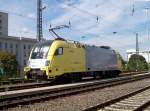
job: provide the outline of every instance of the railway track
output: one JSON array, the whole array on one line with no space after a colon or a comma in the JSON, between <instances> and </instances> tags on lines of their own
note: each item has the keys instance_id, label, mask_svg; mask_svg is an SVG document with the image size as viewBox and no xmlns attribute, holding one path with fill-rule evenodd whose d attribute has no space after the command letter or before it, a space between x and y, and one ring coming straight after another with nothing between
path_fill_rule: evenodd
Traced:
<instances>
[{"instance_id":1,"label":"railway track","mask_svg":"<svg viewBox=\"0 0 150 111\"><path fill-rule=\"evenodd\" d=\"M150 86L146 86L148 87L145 87L133 92L131 92L123 96L113 99L98 105L93 107L91 107L87 109L83 110L84 111L142 111L147 107L150 105Z\"/></svg>"},{"instance_id":2,"label":"railway track","mask_svg":"<svg viewBox=\"0 0 150 111\"><path fill-rule=\"evenodd\" d=\"M50 82L50 81L36 82L30 81L32 82L26 83L23 82L19 84L15 84L3 85L0 86L0 92L11 91L17 90L28 89L42 87L50 86L51 85L55 85L55 84ZM143 72L133 72L131 73L127 73L121 74L120 78L121 77L135 75L142 73ZM83 82L89 81L89 79L82 81Z\"/></svg>"},{"instance_id":3,"label":"railway track","mask_svg":"<svg viewBox=\"0 0 150 111\"><path fill-rule=\"evenodd\" d=\"M74 94L78 94L78 93L90 91L101 88L109 87L122 84L139 80L150 77L150 74L148 73L144 74L136 75L125 77L116 78L105 80L92 82L78 83L62 85L51 86L47 87L36 88L30 89L19 90L13 91L1 92L0 95L0 109L2 109L15 106L19 104L19 105L23 104L27 104L35 102L40 102L38 101L44 100L61 97L68 96Z\"/></svg>"},{"instance_id":4,"label":"railway track","mask_svg":"<svg viewBox=\"0 0 150 111\"><path fill-rule=\"evenodd\" d=\"M16 85L18 84L25 83L31 83L35 81L33 80L26 80L23 78L8 78L8 80L1 80L0 82L0 86L7 85L17 84Z\"/></svg>"},{"instance_id":5,"label":"railway track","mask_svg":"<svg viewBox=\"0 0 150 111\"><path fill-rule=\"evenodd\" d=\"M10 85L0 86L0 92L13 91L15 90L28 89L40 87L44 87L45 85L45 87L51 85L53 85L49 82L43 82L39 83L37 82L33 82L31 83L25 83L13 85Z\"/></svg>"}]
</instances>

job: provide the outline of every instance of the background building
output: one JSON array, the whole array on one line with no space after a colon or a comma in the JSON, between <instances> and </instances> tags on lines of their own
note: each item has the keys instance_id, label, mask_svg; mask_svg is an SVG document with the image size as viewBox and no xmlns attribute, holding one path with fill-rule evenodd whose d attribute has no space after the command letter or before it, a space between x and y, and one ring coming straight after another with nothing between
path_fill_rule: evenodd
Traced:
<instances>
[{"instance_id":1,"label":"background building","mask_svg":"<svg viewBox=\"0 0 150 111\"><path fill-rule=\"evenodd\" d=\"M139 51L139 55L141 55L145 58L148 63L150 63L150 50L146 50L142 51ZM132 49L133 50L128 50L126 51L127 55L127 61L129 61L129 57L130 59L131 55L136 54L136 50Z\"/></svg>"},{"instance_id":2,"label":"background building","mask_svg":"<svg viewBox=\"0 0 150 111\"><path fill-rule=\"evenodd\" d=\"M8 13L0 12L0 37L3 36L8 36Z\"/></svg>"},{"instance_id":3,"label":"background building","mask_svg":"<svg viewBox=\"0 0 150 111\"><path fill-rule=\"evenodd\" d=\"M37 41L36 39L27 38L21 37L8 36L8 13L0 12L0 51L3 51L8 52L12 54L16 55L16 58L19 64L18 70L19 68L20 70L21 75L23 72L24 65L25 67L29 56L29 54L33 46Z\"/></svg>"},{"instance_id":4,"label":"background building","mask_svg":"<svg viewBox=\"0 0 150 111\"><path fill-rule=\"evenodd\" d=\"M3 51L8 52L12 54L16 55L16 58L19 64L19 68L21 73L23 73L23 69L27 62L30 52L32 48L35 44L37 41L36 39L26 38L20 37L6 36L4 37L0 37L0 51Z\"/></svg>"}]
</instances>

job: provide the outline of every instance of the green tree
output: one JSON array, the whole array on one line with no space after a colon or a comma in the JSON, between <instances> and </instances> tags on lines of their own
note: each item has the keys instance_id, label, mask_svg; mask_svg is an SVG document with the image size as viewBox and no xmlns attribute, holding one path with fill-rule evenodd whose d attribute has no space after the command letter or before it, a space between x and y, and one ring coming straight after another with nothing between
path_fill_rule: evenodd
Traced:
<instances>
[{"instance_id":1,"label":"green tree","mask_svg":"<svg viewBox=\"0 0 150 111\"><path fill-rule=\"evenodd\" d=\"M135 54L131 55L131 56L127 65L127 70L130 71L143 71L148 70L148 64L143 56Z\"/></svg>"},{"instance_id":2,"label":"green tree","mask_svg":"<svg viewBox=\"0 0 150 111\"><path fill-rule=\"evenodd\" d=\"M9 54L11 53L4 52L0 52L0 68L3 70L4 74L2 74L6 77L12 77L16 76L17 72L18 63L17 62L15 55Z\"/></svg>"}]
</instances>

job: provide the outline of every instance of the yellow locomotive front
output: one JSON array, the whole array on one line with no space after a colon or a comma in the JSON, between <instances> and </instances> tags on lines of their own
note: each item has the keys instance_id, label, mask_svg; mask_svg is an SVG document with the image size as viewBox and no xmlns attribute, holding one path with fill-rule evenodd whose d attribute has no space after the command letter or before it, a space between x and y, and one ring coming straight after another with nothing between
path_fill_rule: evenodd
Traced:
<instances>
[{"instance_id":1,"label":"yellow locomotive front","mask_svg":"<svg viewBox=\"0 0 150 111\"><path fill-rule=\"evenodd\" d=\"M41 43L40 43L33 48L30 55L27 66L24 68L25 76L28 79L54 79L58 77L70 74L75 74L78 72L85 72L85 51L83 47L79 44L75 43L70 43L64 40L58 40L60 39L52 41L48 41Z\"/></svg>"},{"instance_id":2,"label":"yellow locomotive front","mask_svg":"<svg viewBox=\"0 0 150 111\"><path fill-rule=\"evenodd\" d=\"M46 41L48 42L43 42L36 45L35 46L32 50L28 61L27 65L24 69L25 74L25 78L30 79L36 79L40 78L40 79L44 78L42 79L47 79L49 70L49 67L50 61L48 57L50 50L50 46L51 48L52 41Z\"/></svg>"}]
</instances>

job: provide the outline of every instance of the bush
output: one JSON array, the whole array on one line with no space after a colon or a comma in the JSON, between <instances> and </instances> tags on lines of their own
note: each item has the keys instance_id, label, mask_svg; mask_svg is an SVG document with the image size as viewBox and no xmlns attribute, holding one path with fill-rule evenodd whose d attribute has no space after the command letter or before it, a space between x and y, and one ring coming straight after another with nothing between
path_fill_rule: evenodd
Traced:
<instances>
[{"instance_id":1,"label":"bush","mask_svg":"<svg viewBox=\"0 0 150 111\"><path fill-rule=\"evenodd\" d=\"M135 54L131 55L131 56L127 65L127 70L130 71L144 71L148 70L148 64L143 56Z\"/></svg>"},{"instance_id":2,"label":"bush","mask_svg":"<svg viewBox=\"0 0 150 111\"><path fill-rule=\"evenodd\" d=\"M0 52L0 62L1 76L2 78L2 76L6 78L11 77L15 77L17 73L17 69L18 65L15 55L10 54L6 52Z\"/></svg>"}]
</instances>

